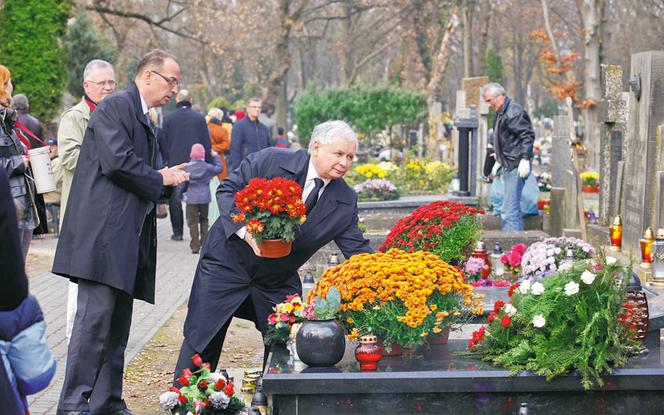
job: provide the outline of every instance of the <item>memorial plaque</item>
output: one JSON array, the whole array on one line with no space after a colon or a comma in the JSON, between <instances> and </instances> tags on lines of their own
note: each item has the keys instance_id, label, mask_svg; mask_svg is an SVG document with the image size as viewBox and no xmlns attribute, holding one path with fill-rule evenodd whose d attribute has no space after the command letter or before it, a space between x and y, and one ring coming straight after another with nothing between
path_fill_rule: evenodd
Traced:
<instances>
[{"instance_id":1,"label":"memorial plaque","mask_svg":"<svg viewBox=\"0 0 664 415\"><path fill-rule=\"evenodd\" d=\"M476 77L464 78L462 80L462 88L465 92L465 105L469 107L474 104L478 108L481 106L480 101L480 92L481 87L490 82L488 76L480 76Z\"/></svg>"},{"instance_id":2,"label":"memorial plaque","mask_svg":"<svg viewBox=\"0 0 664 415\"><path fill-rule=\"evenodd\" d=\"M631 66L631 78L640 78L641 92L639 100L633 95L629 105L628 129L624 144L625 165L621 215L623 219L623 246L625 251L635 255L639 254L639 241L646 227L654 226L655 214L655 198L656 188L655 183L657 167L657 147L661 147L661 136L658 132L658 127L664 124L664 81L664 51L651 51L632 55Z\"/></svg>"}]
</instances>

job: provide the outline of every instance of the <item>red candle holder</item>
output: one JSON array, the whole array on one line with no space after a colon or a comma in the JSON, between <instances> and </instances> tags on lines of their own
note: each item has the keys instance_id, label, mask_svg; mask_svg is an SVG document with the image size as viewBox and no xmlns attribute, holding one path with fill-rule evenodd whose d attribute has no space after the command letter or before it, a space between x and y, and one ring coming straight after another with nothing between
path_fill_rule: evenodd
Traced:
<instances>
[{"instance_id":1,"label":"red candle holder","mask_svg":"<svg viewBox=\"0 0 664 415\"><path fill-rule=\"evenodd\" d=\"M614 219L613 224L609 227L610 237L611 246L609 248L614 251L621 251L623 228L621 219L618 214Z\"/></svg>"},{"instance_id":2,"label":"red candle holder","mask_svg":"<svg viewBox=\"0 0 664 415\"><path fill-rule=\"evenodd\" d=\"M377 370L377 364L382 358L383 354L381 346L377 344L377 337L373 335L367 335L360 338L360 345L358 345L355 351L355 355L360 365L360 369L364 371L373 371Z\"/></svg>"}]
</instances>

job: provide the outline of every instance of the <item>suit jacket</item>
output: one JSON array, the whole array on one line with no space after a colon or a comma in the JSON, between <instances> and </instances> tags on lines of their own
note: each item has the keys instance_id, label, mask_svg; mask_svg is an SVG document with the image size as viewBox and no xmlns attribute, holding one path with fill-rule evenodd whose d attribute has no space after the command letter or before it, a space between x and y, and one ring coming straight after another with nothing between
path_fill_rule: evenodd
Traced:
<instances>
[{"instance_id":1,"label":"suit jacket","mask_svg":"<svg viewBox=\"0 0 664 415\"><path fill-rule=\"evenodd\" d=\"M234 124L231 133L231 148L230 161L231 165L230 170L235 170L241 163L244 158L248 155L266 148L270 147L271 138L267 127L258 121L252 122L248 116Z\"/></svg>"},{"instance_id":2,"label":"suit jacket","mask_svg":"<svg viewBox=\"0 0 664 415\"><path fill-rule=\"evenodd\" d=\"M175 110L166 115L159 137L160 145L164 148L166 155L166 160L164 160L169 166L173 166L188 162L190 158L190 153L192 145L199 143L205 148L205 161L212 164L213 162L210 152L211 146L207 124L203 116L191 108L191 103L187 102L179 102Z\"/></svg>"},{"instance_id":3,"label":"suit jacket","mask_svg":"<svg viewBox=\"0 0 664 415\"><path fill-rule=\"evenodd\" d=\"M275 178L282 177L296 181L303 185L307 174L309 155L306 150L293 151L279 148L269 148L250 155L241 163L240 167L221 183L216 194L220 210L220 216L209 232L202 249L188 305L189 309L184 328L184 334L189 344L197 351L202 351L248 296L252 297L255 314L241 317L254 321L259 329L264 330L273 305L284 301L287 295L301 291L301 284L297 271L312 255L333 239L346 258L358 253L373 252L358 227L357 204L357 194L341 179L331 181L322 194L315 207L309 214L293 244L291 253L287 257L274 259L257 257L247 243L234 234L243 224L232 223L231 216L238 212L234 199L234 194L255 177Z\"/></svg>"},{"instance_id":4,"label":"suit jacket","mask_svg":"<svg viewBox=\"0 0 664 415\"><path fill-rule=\"evenodd\" d=\"M91 115L81 148L54 260L53 273L67 277L73 280L84 279L104 284L125 292L137 298L153 303L154 299L156 263L156 219L154 211L155 202L165 195L162 176L154 169L157 150L156 139L142 110L139 92L133 81L127 88L105 99Z\"/></svg>"}]
</instances>

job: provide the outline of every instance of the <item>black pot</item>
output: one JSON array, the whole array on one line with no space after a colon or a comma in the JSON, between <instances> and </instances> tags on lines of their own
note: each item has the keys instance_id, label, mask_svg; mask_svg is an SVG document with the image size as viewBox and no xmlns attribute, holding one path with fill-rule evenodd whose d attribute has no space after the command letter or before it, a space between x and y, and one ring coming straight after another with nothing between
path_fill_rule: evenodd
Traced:
<instances>
[{"instance_id":1,"label":"black pot","mask_svg":"<svg viewBox=\"0 0 664 415\"><path fill-rule=\"evenodd\" d=\"M327 367L332 366L339 362L343 357L345 350L345 337L343 328L335 318L328 320L317 320L305 321L297 332L296 343L297 353L301 361L309 366L318 367Z\"/></svg>"}]
</instances>

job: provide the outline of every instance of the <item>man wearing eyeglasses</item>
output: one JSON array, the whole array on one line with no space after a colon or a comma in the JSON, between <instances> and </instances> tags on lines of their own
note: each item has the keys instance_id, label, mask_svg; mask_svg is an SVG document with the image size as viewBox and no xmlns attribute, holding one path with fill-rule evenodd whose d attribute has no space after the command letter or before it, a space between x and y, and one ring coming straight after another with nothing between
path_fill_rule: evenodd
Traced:
<instances>
[{"instance_id":1,"label":"man wearing eyeglasses","mask_svg":"<svg viewBox=\"0 0 664 415\"><path fill-rule=\"evenodd\" d=\"M231 171L238 167L244 158L253 153L261 150L270 146L271 141L271 137L266 126L259 121L259 117L261 113L262 103L259 98L254 97L249 99L247 106L247 116L235 124L232 129L231 136Z\"/></svg>"},{"instance_id":2,"label":"man wearing eyeglasses","mask_svg":"<svg viewBox=\"0 0 664 415\"><path fill-rule=\"evenodd\" d=\"M181 89L176 96L176 109L165 116L163 127L159 135L160 145L165 146L168 166L175 166L189 161L190 151L194 144L201 144L205 150L205 161L211 164L215 164L210 152L211 146L207 124L203 115L192 109L192 100L187 89ZM173 233L170 239L179 241L183 240L183 228L184 222L182 204L177 192L173 192L169 201L169 212Z\"/></svg>"},{"instance_id":3,"label":"man wearing eyeglasses","mask_svg":"<svg viewBox=\"0 0 664 415\"><path fill-rule=\"evenodd\" d=\"M496 83L490 83L483 86L481 90L484 101L496 111L492 140L496 161L502 168L502 179L504 183L503 202L501 208L501 229L507 231L523 231L523 220L520 205L521 196L525 182L531 171L531 162L533 155L534 131L529 116L523 107L506 95L504 87Z\"/></svg>"},{"instance_id":4,"label":"man wearing eyeglasses","mask_svg":"<svg viewBox=\"0 0 664 415\"><path fill-rule=\"evenodd\" d=\"M116 84L113 66L109 62L95 58L87 64L83 73L83 83L84 95L80 102L63 113L58 130L58 138L57 143L61 169L63 177L60 207L60 229L61 227L81 146L91 113L101 101L115 92ZM70 338L76 312L77 284L70 281L67 308L67 318L65 330L67 339Z\"/></svg>"},{"instance_id":5,"label":"man wearing eyeglasses","mask_svg":"<svg viewBox=\"0 0 664 415\"><path fill-rule=\"evenodd\" d=\"M104 99L91 114L80 150L52 271L78 283L77 309L68 350L65 377L57 411L57 415L131 415L122 398L122 384L125 352L131 323L133 300L137 298L154 304L156 263L156 226L155 203L168 195L172 188L188 180L185 164L156 171L157 142L147 116L150 108L165 105L178 91L180 68L173 56L160 50L154 50L143 57L138 64L134 81L123 90Z\"/></svg>"}]
</instances>

